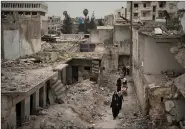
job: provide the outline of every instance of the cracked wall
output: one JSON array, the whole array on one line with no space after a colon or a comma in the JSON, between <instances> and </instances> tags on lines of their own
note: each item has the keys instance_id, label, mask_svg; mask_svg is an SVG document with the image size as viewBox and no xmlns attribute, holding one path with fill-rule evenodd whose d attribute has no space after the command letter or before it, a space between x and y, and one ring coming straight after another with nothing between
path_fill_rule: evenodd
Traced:
<instances>
[{"instance_id":1,"label":"cracked wall","mask_svg":"<svg viewBox=\"0 0 185 129\"><path fill-rule=\"evenodd\" d=\"M2 23L3 31L4 35L3 39L4 51L4 58L7 59L16 59L23 56L28 55L30 55L36 53L41 50L41 33L40 18L38 17L34 17L28 18L20 17L22 18L12 19L7 19L10 21L6 21Z\"/></svg>"}]
</instances>

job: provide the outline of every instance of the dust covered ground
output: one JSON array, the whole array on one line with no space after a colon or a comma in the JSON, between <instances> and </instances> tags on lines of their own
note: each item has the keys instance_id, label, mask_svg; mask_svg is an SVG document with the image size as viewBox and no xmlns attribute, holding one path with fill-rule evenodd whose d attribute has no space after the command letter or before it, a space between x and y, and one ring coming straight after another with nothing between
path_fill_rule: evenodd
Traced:
<instances>
[{"instance_id":1,"label":"dust covered ground","mask_svg":"<svg viewBox=\"0 0 185 129\"><path fill-rule=\"evenodd\" d=\"M28 128L57 129L63 129L68 128L72 129L85 128L112 128L135 129L147 129L147 124L144 117L141 113L134 89L131 81L129 82L128 95L124 97L124 101L122 109L116 120L113 120L112 113L110 106L111 98L113 93L116 89L115 85L118 75L116 74L109 73L106 77L108 80L106 84L102 87L101 87L94 83L88 80L84 80L83 82L68 86L68 90L63 100L64 104L57 104L49 106L48 108L41 111L41 115L33 116L32 120L26 125L22 128L28 129Z\"/></svg>"}]
</instances>

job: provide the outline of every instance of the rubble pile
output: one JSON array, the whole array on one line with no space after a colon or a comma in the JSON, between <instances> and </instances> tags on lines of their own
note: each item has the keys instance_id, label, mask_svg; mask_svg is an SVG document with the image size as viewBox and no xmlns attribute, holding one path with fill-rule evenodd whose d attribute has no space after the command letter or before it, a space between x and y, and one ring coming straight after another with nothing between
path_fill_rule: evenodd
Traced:
<instances>
[{"instance_id":1,"label":"rubble pile","mask_svg":"<svg viewBox=\"0 0 185 129\"><path fill-rule=\"evenodd\" d=\"M180 64L184 67L185 67L185 44L183 43L179 43L178 46L174 46L176 47L171 48L171 52L176 55L175 56L175 57Z\"/></svg>"},{"instance_id":2,"label":"rubble pile","mask_svg":"<svg viewBox=\"0 0 185 129\"><path fill-rule=\"evenodd\" d=\"M149 91L149 97L150 109L149 116L150 114L150 119L155 122L160 120L164 122L162 123L165 124L164 120L165 121L167 121L167 128L171 128L174 127L178 129L180 128L180 124L184 123L185 116L184 112L185 106L185 99L175 85L174 80L170 80L163 86L150 86ZM158 126L160 126L159 124Z\"/></svg>"}]
</instances>

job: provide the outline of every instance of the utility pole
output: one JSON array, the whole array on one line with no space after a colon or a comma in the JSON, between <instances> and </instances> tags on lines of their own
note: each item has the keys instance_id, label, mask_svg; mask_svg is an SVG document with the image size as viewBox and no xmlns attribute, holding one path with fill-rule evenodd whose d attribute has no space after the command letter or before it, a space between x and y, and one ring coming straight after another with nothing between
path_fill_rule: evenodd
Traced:
<instances>
[{"instance_id":1,"label":"utility pole","mask_svg":"<svg viewBox=\"0 0 185 129\"><path fill-rule=\"evenodd\" d=\"M132 35L132 10L133 4L131 0L130 11L130 72L132 75L132 50L133 46Z\"/></svg>"}]
</instances>

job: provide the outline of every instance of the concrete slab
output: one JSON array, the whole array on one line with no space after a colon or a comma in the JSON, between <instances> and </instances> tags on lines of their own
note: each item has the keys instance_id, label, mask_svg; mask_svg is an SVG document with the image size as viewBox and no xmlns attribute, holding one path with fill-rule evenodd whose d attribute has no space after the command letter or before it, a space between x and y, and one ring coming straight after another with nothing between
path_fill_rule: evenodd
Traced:
<instances>
[{"instance_id":1,"label":"concrete slab","mask_svg":"<svg viewBox=\"0 0 185 129\"><path fill-rule=\"evenodd\" d=\"M185 97L185 74L182 75L176 78L174 82L176 87L177 87L184 97Z\"/></svg>"},{"instance_id":2,"label":"concrete slab","mask_svg":"<svg viewBox=\"0 0 185 129\"><path fill-rule=\"evenodd\" d=\"M59 71L67 67L69 65L67 64L59 64L61 65L57 65L53 70L54 71Z\"/></svg>"}]
</instances>

